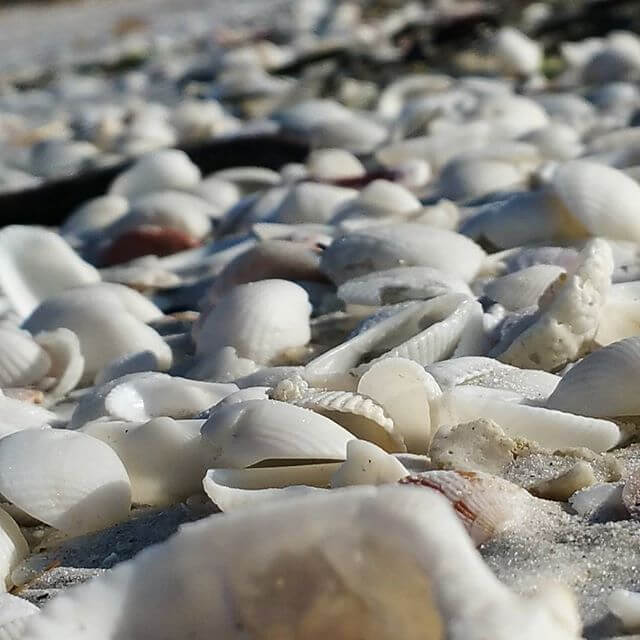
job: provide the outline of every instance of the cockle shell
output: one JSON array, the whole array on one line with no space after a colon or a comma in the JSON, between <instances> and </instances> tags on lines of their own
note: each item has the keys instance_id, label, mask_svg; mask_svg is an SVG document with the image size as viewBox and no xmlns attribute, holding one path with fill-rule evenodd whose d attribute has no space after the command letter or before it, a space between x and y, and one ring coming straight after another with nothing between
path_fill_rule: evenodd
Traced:
<instances>
[{"instance_id":1,"label":"cockle shell","mask_svg":"<svg viewBox=\"0 0 640 640\"><path fill-rule=\"evenodd\" d=\"M310 340L309 318L311 310L307 294L303 288L289 281L275 279L256 282L237 286L221 299L216 307L204 315L196 337L197 353L230 346L235 348L239 356L260 363L266 364L280 356L286 349L303 346Z\"/></svg>"},{"instance_id":2,"label":"cockle shell","mask_svg":"<svg viewBox=\"0 0 640 640\"><path fill-rule=\"evenodd\" d=\"M450 503L476 545L482 544L508 530L520 527L533 517L535 499L526 491L513 483L487 473L471 471L442 471L436 470L408 476L400 480L400 484L424 487L442 494Z\"/></svg>"},{"instance_id":3,"label":"cockle shell","mask_svg":"<svg viewBox=\"0 0 640 640\"><path fill-rule=\"evenodd\" d=\"M16 311L23 316L27 316L45 299L73 287L100 281L100 275L96 269L82 260L60 236L43 228L12 225L0 230L0 286Z\"/></svg>"},{"instance_id":4,"label":"cockle shell","mask_svg":"<svg viewBox=\"0 0 640 640\"><path fill-rule=\"evenodd\" d=\"M103 442L79 432L54 429L31 429L12 434L0 440L0 491L3 496L30 515L66 533L79 534L103 528L126 519L129 513L131 493L130 483L125 469L115 452Z\"/></svg>"},{"instance_id":5,"label":"cockle shell","mask_svg":"<svg viewBox=\"0 0 640 640\"><path fill-rule=\"evenodd\" d=\"M216 515L182 528L171 540L148 550L95 580L59 596L29 621L23 640L78 640L90 634L97 640L112 640L118 637L152 638L188 636L198 640L218 635L232 640L240 637L271 638L329 637L342 640L360 635L375 640L388 640L402 627L404 640L437 640L446 636L452 640L513 639L578 640L573 602L564 596L562 614L543 598L525 599L507 590L483 563L445 500L431 492L405 486L349 488L260 505L228 515ZM135 612L126 605L136 601Z\"/></svg>"},{"instance_id":6,"label":"cockle shell","mask_svg":"<svg viewBox=\"0 0 640 640\"><path fill-rule=\"evenodd\" d=\"M467 282L471 281L478 272L485 256L484 251L477 245L468 239L454 232L424 225L402 223L389 226L378 226L347 234L338 238L325 250L322 260L322 267L332 280L338 285L352 278L362 276L373 271L379 271L401 266L427 266L442 270Z\"/></svg>"},{"instance_id":7,"label":"cockle shell","mask_svg":"<svg viewBox=\"0 0 640 640\"><path fill-rule=\"evenodd\" d=\"M158 506L169 505L185 499L199 490L202 477L207 468L206 455L199 436L203 420L185 420L177 421L167 417L158 417L145 422L94 421L85 425L81 431L108 444L115 452L124 465L131 483L131 498L133 503Z\"/></svg>"},{"instance_id":8,"label":"cockle shell","mask_svg":"<svg viewBox=\"0 0 640 640\"><path fill-rule=\"evenodd\" d=\"M51 367L51 359L45 350L26 332L0 328L0 387L11 387L26 386L37 382L45 376Z\"/></svg>"},{"instance_id":9,"label":"cockle shell","mask_svg":"<svg viewBox=\"0 0 640 640\"><path fill-rule=\"evenodd\" d=\"M640 337L631 337L611 344L591 353L565 373L546 403L549 408L571 412L576 414L597 417L613 417L640 414L640 399L636 391L636 384L640 370Z\"/></svg>"},{"instance_id":10,"label":"cockle shell","mask_svg":"<svg viewBox=\"0 0 640 640\"><path fill-rule=\"evenodd\" d=\"M202 437L210 451L210 465L218 467L242 468L271 461L286 467L285 460L316 461L340 461L346 459L346 443L354 438L351 434L332 420L310 410L274 400L249 400L239 403L215 408L202 428Z\"/></svg>"},{"instance_id":11,"label":"cockle shell","mask_svg":"<svg viewBox=\"0 0 640 640\"><path fill-rule=\"evenodd\" d=\"M409 452L421 454L427 453L431 436L431 427L429 403L440 395L441 391L434 379L416 362L403 358L389 357L377 362L363 375L358 384L358 392L374 399L392 419L396 430L401 434Z\"/></svg>"},{"instance_id":12,"label":"cockle shell","mask_svg":"<svg viewBox=\"0 0 640 640\"><path fill-rule=\"evenodd\" d=\"M613 264L610 246L603 239L594 239L588 243L580 254L577 266L566 275L566 279L559 280L557 291L547 290L545 296L552 295L548 303L541 300L539 312L527 322L529 326L508 345L497 345L495 352L501 361L520 367L553 371L580 357L590 345L596 333L601 313L611 282Z\"/></svg>"}]
</instances>

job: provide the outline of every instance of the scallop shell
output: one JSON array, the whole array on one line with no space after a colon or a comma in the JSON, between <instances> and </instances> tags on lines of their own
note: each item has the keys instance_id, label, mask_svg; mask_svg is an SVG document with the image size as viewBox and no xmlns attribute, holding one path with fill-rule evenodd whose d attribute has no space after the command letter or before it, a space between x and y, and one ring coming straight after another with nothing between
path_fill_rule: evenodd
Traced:
<instances>
[{"instance_id":1,"label":"scallop shell","mask_svg":"<svg viewBox=\"0 0 640 640\"><path fill-rule=\"evenodd\" d=\"M341 461L346 459L346 443L354 438L351 434L332 420L310 410L275 400L250 400L215 408L202 428L202 438L209 447L211 452L210 463L218 467L242 468L270 461L298 460L317 461ZM279 462L278 466L286 466L286 462Z\"/></svg>"},{"instance_id":2,"label":"scallop shell","mask_svg":"<svg viewBox=\"0 0 640 640\"><path fill-rule=\"evenodd\" d=\"M631 337L611 344L590 354L574 366L563 376L554 392L548 399L547 406L554 409L595 417L612 417L640 414L640 400L636 393L636 382L640 369L640 337Z\"/></svg>"},{"instance_id":3,"label":"scallop shell","mask_svg":"<svg viewBox=\"0 0 640 640\"><path fill-rule=\"evenodd\" d=\"M63 327L49 332L41 332L35 335L35 340L49 356L51 364L47 373L48 377L53 379L53 386L48 386L46 391L55 396L64 396L78 385L84 371L84 359L81 353L80 343L77 336L71 331Z\"/></svg>"},{"instance_id":4,"label":"scallop shell","mask_svg":"<svg viewBox=\"0 0 640 640\"><path fill-rule=\"evenodd\" d=\"M362 276L373 271L379 271L401 266L427 266L444 271L467 282L471 281L477 274L485 257L484 251L469 239L451 231L416 224L403 223L390 226L379 226L344 235L338 238L325 250L322 260L322 268L336 284L340 284L352 278Z\"/></svg>"},{"instance_id":5,"label":"scallop shell","mask_svg":"<svg viewBox=\"0 0 640 640\"><path fill-rule=\"evenodd\" d=\"M303 288L293 283L282 280L265 280L258 282L237 286L226 295L213 310L207 313L203 319L196 340L198 353L228 346L234 347L240 357L247 358L259 363L267 363L278 357L287 349L306 345L310 338L309 318L311 310L307 294Z\"/></svg>"},{"instance_id":6,"label":"scallop shell","mask_svg":"<svg viewBox=\"0 0 640 640\"><path fill-rule=\"evenodd\" d=\"M522 526L531 518L535 499L519 486L496 476L482 472L462 471L440 471L436 470L408 476L400 480L400 484L425 487L443 495L450 503L476 545L480 545L505 532Z\"/></svg>"},{"instance_id":7,"label":"scallop shell","mask_svg":"<svg viewBox=\"0 0 640 640\"><path fill-rule=\"evenodd\" d=\"M598 452L605 451L615 446L620 439L620 431L615 423L605 420L580 416L546 408L521 404L524 399L521 395L512 392L464 385L443 393L437 407L432 407L431 422L437 426L444 424L457 424L481 418L491 419L498 423L510 438L525 438L536 442L546 448L555 450L570 447L586 447Z\"/></svg>"},{"instance_id":8,"label":"scallop shell","mask_svg":"<svg viewBox=\"0 0 640 640\"><path fill-rule=\"evenodd\" d=\"M337 292L337 296L347 304L371 306L382 306L402 302L407 300L428 299L449 293L460 293L471 295L470 289L464 281L443 271L429 267L416 266L414 267L400 267L383 271L378 271L348 280L340 285Z\"/></svg>"},{"instance_id":9,"label":"scallop shell","mask_svg":"<svg viewBox=\"0 0 640 640\"><path fill-rule=\"evenodd\" d=\"M431 437L430 402L442 393L437 383L418 363L402 358L386 358L376 363L363 375L358 384L358 393L371 397L380 405L393 421L395 428L402 436L409 452L422 454L427 453Z\"/></svg>"},{"instance_id":10,"label":"scallop shell","mask_svg":"<svg viewBox=\"0 0 640 640\"><path fill-rule=\"evenodd\" d=\"M26 386L37 382L45 376L51 367L51 361L47 353L28 333L9 329L0 328L0 387L11 387Z\"/></svg>"},{"instance_id":11,"label":"scallop shell","mask_svg":"<svg viewBox=\"0 0 640 640\"><path fill-rule=\"evenodd\" d=\"M131 422L98 421L89 423L82 428L82 432L104 442L115 451L127 471L131 484L131 501L136 504L163 506L178 502L199 491L202 477L207 468L206 453L200 439L201 420L188 420L176 421L167 417L160 417L143 423Z\"/></svg>"},{"instance_id":12,"label":"scallop shell","mask_svg":"<svg viewBox=\"0 0 640 640\"><path fill-rule=\"evenodd\" d=\"M101 529L126 519L129 513L131 490L126 470L113 450L99 440L78 432L54 429L20 431L0 439L0 492L10 501L30 515L68 534L79 534Z\"/></svg>"},{"instance_id":13,"label":"scallop shell","mask_svg":"<svg viewBox=\"0 0 640 640\"><path fill-rule=\"evenodd\" d=\"M109 193L130 198L138 197L146 193L163 189L189 189L195 186L201 178L200 170L194 165L183 151L172 149L151 152L142 157L129 169L119 174L109 188Z\"/></svg>"},{"instance_id":14,"label":"scallop shell","mask_svg":"<svg viewBox=\"0 0 640 640\"><path fill-rule=\"evenodd\" d=\"M363 440L353 440L347 444L347 458L331 476L331 487L335 488L356 485L376 485L393 483L408 475L408 471L401 462L374 444Z\"/></svg>"},{"instance_id":15,"label":"scallop shell","mask_svg":"<svg viewBox=\"0 0 640 640\"><path fill-rule=\"evenodd\" d=\"M0 230L0 286L16 311L23 316L29 315L43 300L70 288L101 281L97 270L77 256L67 243L57 234L42 228L12 225Z\"/></svg>"},{"instance_id":16,"label":"scallop shell","mask_svg":"<svg viewBox=\"0 0 640 640\"><path fill-rule=\"evenodd\" d=\"M587 244L580 255L578 264L559 285L555 292L550 289L544 295L551 298L548 303L541 299L538 316L533 316L533 324L529 324L508 346L498 345L495 351L501 361L520 367L553 371L580 357L590 345L595 336L605 299L610 288L613 265L610 246L603 240L595 239Z\"/></svg>"}]
</instances>

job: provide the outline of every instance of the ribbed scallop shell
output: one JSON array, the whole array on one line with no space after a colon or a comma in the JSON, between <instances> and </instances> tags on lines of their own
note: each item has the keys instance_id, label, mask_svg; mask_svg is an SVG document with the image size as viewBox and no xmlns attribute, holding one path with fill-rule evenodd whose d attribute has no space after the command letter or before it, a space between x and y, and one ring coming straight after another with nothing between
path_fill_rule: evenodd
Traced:
<instances>
[{"instance_id":1,"label":"ribbed scallop shell","mask_svg":"<svg viewBox=\"0 0 640 640\"><path fill-rule=\"evenodd\" d=\"M534 498L519 486L493 475L480 472L442 471L430 471L419 474L410 475L400 480L400 484L427 488L442 494L450 503L476 545L482 544L511 528L517 528L525 523L534 508Z\"/></svg>"},{"instance_id":2,"label":"ribbed scallop shell","mask_svg":"<svg viewBox=\"0 0 640 640\"><path fill-rule=\"evenodd\" d=\"M0 327L0 387L11 387L26 386L37 382L47 375L51 365L51 361L47 353L28 333Z\"/></svg>"},{"instance_id":3,"label":"ribbed scallop shell","mask_svg":"<svg viewBox=\"0 0 640 640\"><path fill-rule=\"evenodd\" d=\"M553 393L548 399L547 406L551 408L594 417L610 417L640 414L640 396L637 392L637 382L640 375L640 337L630 337L611 344L590 354L570 369L563 377Z\"/></svg>"}]
</instances>

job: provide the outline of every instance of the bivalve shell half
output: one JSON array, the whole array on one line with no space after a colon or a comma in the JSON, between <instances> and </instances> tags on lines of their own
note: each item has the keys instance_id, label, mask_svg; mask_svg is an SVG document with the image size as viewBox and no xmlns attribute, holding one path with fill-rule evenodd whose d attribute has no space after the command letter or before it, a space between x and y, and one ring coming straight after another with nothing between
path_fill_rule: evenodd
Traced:
<instances>
[{"instance_id":1,"label":"bivalve shell half","mask_svg":"<svg viewBox=\"0 0 640 640\"><path fill-rule=\"evenodd\" d=\"M9 329L0 327L0 387L15 387L31 385L41 380L48 372L51 366L51 359L45 350L26 332Z\"/></svg>"}]
</instances>

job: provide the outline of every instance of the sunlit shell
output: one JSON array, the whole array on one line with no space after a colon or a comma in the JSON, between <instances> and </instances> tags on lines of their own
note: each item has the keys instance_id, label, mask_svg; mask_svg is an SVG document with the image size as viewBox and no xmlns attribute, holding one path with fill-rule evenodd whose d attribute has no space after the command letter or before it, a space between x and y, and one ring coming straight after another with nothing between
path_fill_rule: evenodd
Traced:
<instances>
[{"instance_id":1,"label":"sunlit shell","mask_svg":"<svg viewBox=\"0 0 640 640\"><path fill-rule=\"evenodd\" d=\"M356 190L331 185L308 182L303 182L293 187L274 213L273 220L283 223L326 223L331 219L341 205L357 196Z\"/></svg>"},{"instance_id":2,"label":"sunlit shell","mask_svg":"<svg viewBox=\"0 0 640 640\"><path fill-rule=\"evenodd\" d=\"M42 407L30 402L24 402L4 395L0 395L0 438L20 430L27 429L38 429L58 422L56 415Z\"/></svg>"},{"instance_id":3,"label":"sunlit shell","mask_svg":"<svg viewBox=\"0 0 640 640\"><path fill-rule=\"evenodd\" d=\"M361 177L365 172L365 169L361 162L351 153L342 149L319 149L311 153L308 158L306 163L309 175L317 180L324 181L330 181L338 179Z\"/></svg>"},{"instance_id":4,"label":"sunlit shell","mask_svg":"<svg viewBox=\"0 0 640 640\"><path fill-rule=\"evenodd\" d=\"M103 528L127 518L129 512L131 491L126 470L113 450L99 440L78 432L54 429L32 429L12 434L0 440L0 492L10 501L34 517L66 533L79 534Z\"/></svg>"},{"instance_id":5,"label":"sunlit shell","mask_svg":"<svg viewBox=\"0 0 640 640\"><path fill-rule=\"evenodd\" d=\"M332 219L332 223L336 224L352 217L382 218L386 216L403 217L421 210L421 203L409 190L399 184L382 179L378 179L371 182L361 190L357 197L343 204Z\"/></svg>"},{"instance_id":6,"label":"sunlit shell","mask_svg":"<svg viewBox=\"0 0 640 640\"><path fill-rule=\"evenodd\" d=\"M51 361L46 351L25 332L8 329L0 328L0 387L13 387L24 386L38 382L46 375L51 366Z\"/></svg>"},{"instance_id":7,"label":"sunlit shell","mask_svg":"<svg viewBox=\"0 0 640 640\"><path fill-rule=\"evenodd\" d=\"M392 456L372 443L362 440L352 440L347 445L347 460L341 464L331 477L330 483L332 488L356 485L374 485L394 483L404 477L409 473L402 463Z\"/></svg>"},{"instance_id":8,"label":"sunlit shell","mask_svg":"<svg viewBox=\"0 0 640 640\"><path fill-rule=\"evenodd\" d=\"M454 200L464 200L514 187L522 181L522 174L510 163L484 159L463 158L455 158L443 168L440 177L440 196Z\"/></svg>"}]
</instances>

